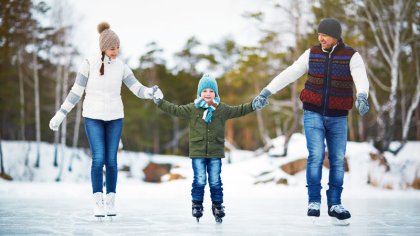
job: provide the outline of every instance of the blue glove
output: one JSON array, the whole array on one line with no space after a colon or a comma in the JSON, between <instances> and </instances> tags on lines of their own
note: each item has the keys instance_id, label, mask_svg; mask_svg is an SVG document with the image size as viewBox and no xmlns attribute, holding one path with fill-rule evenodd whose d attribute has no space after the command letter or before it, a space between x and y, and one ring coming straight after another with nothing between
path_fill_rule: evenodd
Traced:
<instances>
[{"instance_id":1,"label":"blue glove","mask_svg":"<svg viewBox=\"0 0 420 236\"><path fill-rule=\"evenodd\" d=\"M359 114L362 116L366 114L369 110L369 104L367 98L367 94L365 93L361 93L357 95L357 99L355 103L356 108L359 110Z\"/></svg>"},{"instance_id":2,"label":"blue glove","mask_svg":"<svg viewBox=\"0 0 420 236\"><path fill-rule=\"evenodd\" d=\"M261 109L269 104L268 99L268 98L271 94L271 92L269 90L265 89L263 89L257 97L256 96L252 102L252 108L255 110L259 110Z\"/></svg>"}]
</instances>

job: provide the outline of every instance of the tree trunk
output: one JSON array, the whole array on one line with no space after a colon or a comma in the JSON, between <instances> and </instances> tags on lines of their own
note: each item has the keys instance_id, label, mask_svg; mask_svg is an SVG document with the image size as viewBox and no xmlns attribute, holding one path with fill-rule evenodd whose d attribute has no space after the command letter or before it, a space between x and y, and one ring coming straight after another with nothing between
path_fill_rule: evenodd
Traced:
<instances>
[{"instance_id":1,"label":"tree trunk","mask_svg":"<svg viewBox=\"0 0 420 236\"><path fill-rule=\"evenodd\" d=\"M79 134L80 130L81 117L82 107L82 102L79 102L76 107L76 115L74 128L72 146L73 147L72 150L73 154L71 156L70 163L69 161L68 171L71 172L72 172L72 164L74 157L78 157L78 153L76 149L78 145Z\"/></svg>"},{"instance_id":2,"label":"tree trunk","mask_svg":"<svg viewBox=\"0 0 420 236\"><path fill-rule=\"evenodd\" d=\"M37 156L35 165L35 169L40 167L40 145L41 139L40 118L40 110L39 89L39 85L38 64L37 55L38 49L37 51L36 37L35 39L36 32L34 32L33 41L34 50L33 55L33 71L34 81L35 111L36 133L36 149Z\"/></svg>"},{"instance_id":3,"label":"tree trunk","mask_svg":"<svg viewBox=\"0 0 420 236\"><path fill-rule=\"evenodd\" d=\"M61 101L65 101L66 98L68 93L68 84L69 72L69 68L66 64L63 68L63 78L62 97ZM65 118L62 123L61 126L61 143L63 146L64 148L66 145L66 140L67 122L67 118Z\"/></svg>"},{"instance_id":4,"label":"tree trunk","mask_svg":"<svg viewBox=\"0 0 420 236\"><path fill-rule=\"evenodd\" d=\"M354 130L353 121L353 116L351 111L350 110L348 117L348 124L349 136L349 140L356 140L357 138L356 139L356 134Z\"/></svg>"},{"instance_id":5,"label":"tree trunk","mask_svg":"<svg viewBox=\"0 0 420 236\"><path fill-rule=\"evenodd\" d=\"M416 118L416 140L420 140L420 102L417 107L415 116Z\"/></svg>"},{"instance_id":6,"label":"tree trunk","mask_svg":"<svg viewBox=\"0 0 420 236\"><path fill-rule=\"evenodd\" d=\"M67 133L66 135L67 127L67 118L65 118L62 123L61 126L61 140L60 144L61 154L61 163L59 164L60 168L58 175L56 179L56 182L60 182L64 167L66 158L66 154L65 154L64 150L66 146L66 139ZM63 77L62 100L63 102L66 98L68 93L68 86L69 70L68 63L65 63L65 65L63 68Z\"/></svg>"},{"instance_id":7,"label":"tree trunk","mask_svg":"<svg viewBox=\"0 0 420 236\"><path fill-rule=\"evenodd\" d=\"M294 62L298 59L301 52L300 44L301 40L301 35L299 27L301 26L301 18L302 12L301 5L302 1L294 1L290 4L292 4L292 11L289 12L289 16L292 20L293 26L293 30L295 41L295 46L293 50L292 59ZM297 82L293 82L291 86L291 98L293 114L294 119L291 127L286 133L285 137L284 150L283 155L287 157L289 142L293 134L298 130L300 118L299 107L299 103L297 87Z\"/></svg>"},{"instance_id":8,"label":"tree trunk","mask_svg":"<svg viewBox=\"0 0 420 236\"><path fill-rule=\"evenodd\" d=\"M25 98L24 89L24 81L22 69L22 53L23 49L21 47L18 49L17 58L18 75L19 79L19 86L20 106L20 127L21 131L20 134L20 138L23 142L24 141L26 140L25 133L25 101L24 96Z\"/></svg>"},{"instance_id":9,"label":"tree trunk","mask_svg":"<svg viewBox=\"0 0 420 236\"><path fill-rule=\"evenodd\" d=\"M58 111L60 106L61 101L61 97L60 95L61 91L62 79L62 65L58 64L57 66L56 75L55 97L55 111ZM59 138L60 132L54 132L54 161L53 166L56 167L58 166L58 148Z\"/></svg>"},{"instance_id":10,"label":"tree trunk","mask_svg":"<svg viewBox=\"0 0 420 236\"><path fill-rule=\"evenodd\" d=\"M1 146L2 139L1 132L0 135L0 174L3 175L5 174L3 160L2 145Z\"/></svg>"},{"instance_id":11,"label":"tree trunk","mask_svg":"<svg viewBox=\"0 0 420 236\"><path fill-rule=\"evenodd\" d=\"M395 135L395 125L398 101L397 94L399 82L399 77L400 63L399 59L402 49L403 44L407 42L402 42L404 33L403 25L406 20L407 15L407 11L413 3L410 1L397 0L392 2L391 5L386 5L373 1L366 1L365 5L362 7L367 17L367 22L372 31L379 53L383 56L385 63L389 68L390 72L390 92L387 100L380 108L378 116L382 116L382 113L387 112L386 123L378 123L378 135L375 141L375 146L381 153L389 149L390 143ZM387 19L393 18L392 22Z\"/></svg>"}]
</instances>

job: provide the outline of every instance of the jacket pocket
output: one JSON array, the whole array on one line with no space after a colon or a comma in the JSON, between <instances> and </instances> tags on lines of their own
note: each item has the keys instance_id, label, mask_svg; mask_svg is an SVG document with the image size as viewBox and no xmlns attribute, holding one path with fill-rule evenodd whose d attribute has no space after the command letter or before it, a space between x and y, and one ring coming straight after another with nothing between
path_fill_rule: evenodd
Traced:
<instances>
[{"instance_id":1,"label":"jacket pocket","mask_svg":"<svg viewBox=\"0 0 420 236\"><path fill-rule=\"evenodd\" d=\"M219 143L224 143L225 141L225 139L221 137L216 137L216 141Z\"/></svg>"},{"instance_id":2,"label":"jacket pocket","mask_svg":"<svg viewBox=\"0 0 420 236\"><path fill-rule=\"evenodd\" d=\"M195 138L191 138L192 143L193 142L201 141L205 138L201 137L193 137Z\"/></svg>"}]
</instances>

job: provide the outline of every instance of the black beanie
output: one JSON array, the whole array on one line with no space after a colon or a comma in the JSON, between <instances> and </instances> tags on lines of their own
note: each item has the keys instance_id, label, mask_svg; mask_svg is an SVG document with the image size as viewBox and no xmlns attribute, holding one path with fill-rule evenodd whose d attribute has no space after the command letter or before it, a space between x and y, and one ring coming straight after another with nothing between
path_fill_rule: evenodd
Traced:
<instances>
[{"instance_id":1,"label":"black beanie","mask_svg":"<svg viewBox=\"0 0 420 236\"><path fill-rule=\"evenodd\" d=\"M341 39L341 32L342 32L340 23L335 19L331 18L324 18L320 23L318 27L318 33L322 33L328 35L337 39Z\"/></svg>"}]
</instances>

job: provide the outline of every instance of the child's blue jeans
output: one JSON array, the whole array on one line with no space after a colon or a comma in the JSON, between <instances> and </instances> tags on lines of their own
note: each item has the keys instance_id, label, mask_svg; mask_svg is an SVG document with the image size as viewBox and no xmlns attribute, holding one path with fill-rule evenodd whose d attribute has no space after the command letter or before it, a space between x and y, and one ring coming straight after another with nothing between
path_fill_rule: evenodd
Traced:
<instances>
[{"instance_id":1,"label":"child's blue jeans","mask_svg":"<svg viewBox=\"0 0 420 236\"><path fill-rule=\"evenodd\" d=\"M197 202L203 202L204 196L204 189L206 185L206 179L207 181L206 172L208 175L208 179L210 190L211 195L211 199L213 203L223 203L223 191L221 177L221 171L222 163L221 158L192 158L192 167L194 172L194 176L191 193L192 201Z\"/></svg>"}]
</instances>

